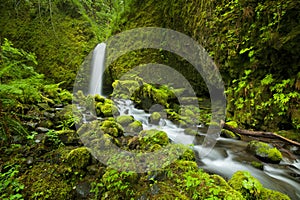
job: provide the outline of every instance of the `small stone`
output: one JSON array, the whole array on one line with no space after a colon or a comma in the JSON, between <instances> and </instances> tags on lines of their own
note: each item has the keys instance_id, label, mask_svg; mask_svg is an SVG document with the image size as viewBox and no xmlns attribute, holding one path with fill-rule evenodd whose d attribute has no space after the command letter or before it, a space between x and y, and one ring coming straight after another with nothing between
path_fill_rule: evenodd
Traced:
<instances>
[{"instance_id":1,"label":"small stone","mask_svg":"<svg viewBox=\"0 0 300 200\"><path fill-rule=\"evenodd\" d=\"M38 133L46 133L50 131L50 129L43 127L37 127L36 130Z\"/></svg>"}]
</instances>

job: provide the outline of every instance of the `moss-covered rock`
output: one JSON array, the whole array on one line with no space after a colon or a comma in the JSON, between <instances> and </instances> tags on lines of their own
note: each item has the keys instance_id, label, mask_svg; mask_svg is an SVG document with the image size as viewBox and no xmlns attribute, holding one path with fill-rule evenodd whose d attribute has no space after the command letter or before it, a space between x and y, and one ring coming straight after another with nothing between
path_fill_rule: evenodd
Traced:
<instances>
[{"instance_id":1,"label":"moss-covered rock","mask_svg":"<svg viewBox=\"0 0 300 200\"><path fill-rule=\"evenodd\" d=\"M236 190L241 192L243 196L247 199L259 199L260 196L263 189L263 187L261 183L248 172L246 171L239 171L235 173L234 173L232 177L228 182L230 186Z\"/></svg>"},{"instance_id":2,"label":"moss-covered rock","mask_svg":"<svg viewBox=\"0 0 300 200\"><path fill-rule=\"evenodd\" d=\"M136 120L135 121L129 124L127 128L127 130L128 132L137 134L141 131L143 130L143 126L141 122Z\"/></svg>"},{"instance_id":3,"label":"moss-covered rock","mask_svg":"<svg viewBox=\"0 0 300 200\"><path fill-rule=\"evenodd\" d=\"M106 120L102 122L101 121L100 127L101 125L101 130L102 130L104 134L108 134L114 137L118 137L123 135L124 130L122 126L118 123L112 119L107 119L109 120Z\"/></svg>"},{"instance_id":4,"label":"moss-covered rock","mask_svg":"<svg viewBox=\"0 0 300 200\"><path fill-rule=\"evenodd\" d=\"M221 132L221 136L226 138L237 139L235 140L240 140L241 138L239 134L236 134L231 131L224 129L222 129Z\"/></svg>"},{"instance_id":5,"label":"moss-covered rock","mask_svg":"<svg viewBox=\"0 0 300 200\"><path fill-rule=\"evenodd\" d=\"M119 111L118 113L118 108L116 106L109 102L103 102L105 103L100 102L96 104L96 112L97 116L104 117L111 117L115 115L118 115Z\"/></svg>"},{"instance_id":6,"label":"moss-covered rock","mask_svg":"<svg viewBox=\"0 0 300 200\"><path fill-rule=\"evenodd\" d=\"M262 160L266 162L275 163L279 163L282 159L282 155L280 151L276 148L269 144L262 142L256 141L252 141L248 143L247 150L252 153L257 157Z\"/></svg>"},{"instance_id":7,"label":"moss-covered rock","mask_svg":"<svg viewBox=\"0 0 300 200\"><path fill-rule=\"evenodd\" d=\"M150 116L149 120L150 122L150 123L158 125L160 121L161 117L161 114L158 112L153 112Z\"/></svg>"},{"instance_id":8,"label":"moss-covered rock","mask_svg":"<svg viewBox=\"0 0 300 200\"><path fill-rule=\"evenodd\" d=\"M124 127L127 127L130 123L134 122L134 117L129 115L120 115L122 116L118 116L116 119L116 122L120 124Z\"/></svg>"},{"instance_id":9,"label":"moss-covered rock","mask_svg":"<svg viewBox=\"0 0 300 200\"><path fill-rule=\"evenodd\" d=\"M140 132L139 135L140 138L139 139L141 146L146 149L149 148L155 144L162 145L160 146L164 146L168 144L169 144L169 139L167 135L164 131L160 131L155 129L150 129L152 130L145 130Z\"/></svg>"},{"instance_id":10,"label":"moss-covered rock","mask_svg":"<svg viewBox=\"0 0 300 200\"><path fill-rule=\"evenodd\" d=\"M112 94L113 97L123 99L131 99L132 96L136 90L138 90L140 86L140 84L138 81L134 80L116 80L112 85L114 89L113 93Z\"/></svg>"},{"instance_id":11,"label":"moss-covered rock","mask_svg":"<svg viewBox=\"0 0 300 200\"><path fill-rule=\"evenodd\" d=\"M263 170L264 166L263 163L254 161L252 161L251 164L252 166L258 169L259 169Z\"/></svg>"},{"instance_id":12,"label":"moss-covered rock","mask_svg":"<svg viewBox=\"0 0 300 200\"><path fill-rule=\"evenodd\" d=\"M263 187L261 183L248 172L246 171L237 171L228 182L230 186L236 190L241 192L243 196L247 199L266 199L266 198L271 200L284 199L284 200L291 199L288 196L279 192L267 189Z\"/></svg>"},{"instance_id":13,"label":"moss-covered rock","mask_svg":"<svg viewBox=\"0 0 300 200\"><path fill-rule=\"evenodd\" d=\"M90 164L91 160L91 155L89 151L86 147L80 147L72 150L66 155L65 162L73 168L78 169L84 168L88 166Z\"/></svg>"},{"instance_id":14,"label":"moss-covered rock","mask_svg":"<svg viewBox=\"0 0 300 200\"><path fill-rule=\"evenodd\" d=\"M95 101L98 102L104 103L106 99L106 98L98 94L97 93L94 97Z\"/></svg>"},{"instance_id":15,"label":"moss-covered rock","mask_svg":"<svg viewBox=\"0 0 300 200\"><path fill-rule=\"evenodd\" d=\"M61 131L56 131L56 133L58 137L61 141L62 142L64 143L62 144L69 145L75 145L79 143L79 137L75 130L59 130Z\"/></svg>"}]
</instances>

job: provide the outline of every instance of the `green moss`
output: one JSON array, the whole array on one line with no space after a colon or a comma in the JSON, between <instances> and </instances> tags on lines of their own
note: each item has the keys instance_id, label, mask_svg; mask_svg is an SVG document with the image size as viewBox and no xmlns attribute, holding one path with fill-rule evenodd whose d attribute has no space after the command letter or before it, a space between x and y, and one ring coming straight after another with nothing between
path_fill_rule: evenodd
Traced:
<instances>
[{"instance_id":1,"label":"green moss","mask_svg":"<svg viewBox=\"0 0 300 200\"><path fill-rule=\"evenodd\" d=\"M98 94L96 94L95 97L94 97L96 102L99 102L104 103L105 101L105 97L102 96Z\"/></svg>"},{"instance_id":2,"label":"green moss","mask_svg":"<svg viewBox=\"0 0 300 200\"><path fill-rule=\"evenodd\" d=\"M120 124L124 127L127 127L130 123L134 122L134 118L133 116L125 115L121 115L123 116L119 116L116 118L116 122Z\"/></svg>"},{"instance_id":3,"label":"green moss","mask_svg":"<svg viewBox=\"0 0 300 200\"><path fill-rule=\"evenodd\" d=\"M238 128L238 123L235 121L230 121L225 123L228 124L230 126L235 127L233 128Z\"/></svg>"},{"instance_id":4,"label":"green moss","mask_svg":"<svg viewBox=\"0 0 300 200\"><path fill-rule=\"evenodd\" d=\"M79 143L78 142L79 138L76 132L77 131L71 130L59 130L61 131L56 131L56 133L59 138L65 145L70 145Z\"/></svg>"},{"instance_id":5,"label":"green moss","mask_svg":"<svg viewBox=\"0 0 300 200\"><path fill-rule=\"evenodd\" d=\"M26 190L24 191L24 195L25 199L54 199L52 200L61 199L72 199L72 185L68 183L65 179L63 174L71 173L69 169L62 166L56 164L42 163L37 165L34 165L32 169L28 170L26 175L21 176L21 181L25 184Z\"/></svg>"},{"instance_id":6,"label":"green moss","mask_svg":"<svg viewBox=\"0 0 300 200\"><path fill-rule=\"evenodd\" d=\"M241 140L240 135L236 134L231 131L224 129L222 129L221 132L221 136L222 136L226 138L237 139L239 140L240 138Z\"/></svg>"},{"instance_id":7,"label":"green moss","mask_svg":"<svg viewBox=\"0 0 300 200\"><path fill-rule=\"evenodd\" d=\"M263 199L276 200L290 200L290 198L286 195L280 192L272 190L266 188L265 187L262 191L260 198L260 199L265 200Z\"/></svg>"},{"instance_id":8,"label":"green moss","mask_svg":"<svg viewBox=\"0 0 300 200\"><path fill-rule=\"evenodd\" d=\"M89 151L86 147L80 147L75 149L74 149L69 152L66 156L65 162L73 168L78 169L87 167L90 163L91 159L91 155Z\"/></svg>"},{"instance_id":9,"label":"green moss","mask_svg":"<svg viewBox=\"0 0 300 200\"><path fill-rule=\"evenodd\" d=\"M273 147L269 144L263 142L255 141L250 141L247 147L248 151L249 151L255 154L258 158L263 160L264 161L274 163L279 163L282 159L282 155L280 151L277 148Z\"/></svg>"},{"instance_id":10,"label":"green moss","mask_svg":"<svg viewBox=\"0 0 300 200\"><path fill-rule=\"evenodd\" d=\"M254 161L252 161L251 164L252 166L258 169L259 169L263 170L264 166L263 163Z\"/></svg>"},{"instance_id":11,"label":"green moss","mask_svg":"<svg viewBox=\"0 0 300 200\"><path fill-rule=\"evenodd\" d=\"M112 85L114 89L112 96L116 98L127 99L131 99L131 97L134 93L135 91L139 89L140 85L140 84L138 81L134 80L116 80Z\"/></svg>"},{"instance_id":12,"label":"green moss","mask_svg":"<svg viewBox=\"0 0 300 200\"><path fill-rule=\"evenodd\" d=\"M157 124L159 124L159 122L161 118L161 114L158 112L153 112L150 116L150 123Z\"/></svg>"},{"instance_id":13,"label":"green moss","mask_svg":"<svg viewBox=\"0 0 300 200\"><path fill-rule=\"evenodd\" d=\"M140 132L139 135L140 139L139 137L140 144L141 144L143 148L148 148L155 144L162 145L160 146L164 146L168 144L169 144L169 139L167 135L164 131L154 130L156 129L152 129L150 130L145 130Z\"/></svg>"},{"instance_id":14,"label":"green moss","mask_svg":"<svg viewBox=\"0 0 300 200\"><path fill-rule=\"evenodd\" d=\"M117 114L118 114L118 108L114 105L109 102L105 103L107 102L102 103L100 102L96 104L96 112L97 116L104 117L111 117Z\"/></svg>"},{"instance_id":15,"label":"green moss","mask_svg":"<svg viewBox=\"0 0 300 200\"><path fill-rule=\"evenodd\" d=\"M228 182L231 187L236 190L241 192L243 196L247 199L259 199L260 196L263 189L263 187L261 183L248 172L246 171L239 171L235 173L234 173L232 177Z\"/></svg>"},{"instance_id":16,"label":"green moss","mask_svg":"<svg viewBox=\"0 0 300 200\"><path fill-rule=\"evenodd\" d=\"M112 119L113 120L106 120L104 121L100 124L101 128L101 130L105 133L103 134L108 134L114 137L118 137L123 135L124 130L122 126L118 123L116 122Z\"/></svg>"},{"instance_id":17,"label":"green moss","mask_svg":"<svg viewBox=\"0 0 300 200\"><path fill-rule=\"evenodd\" d=\"M136 121L133 122L128 125L128 127L127 131L130 132L138 134L139 132L143 130L143 126L141 122L136 120Z\"/></svg>"}]
</instances>

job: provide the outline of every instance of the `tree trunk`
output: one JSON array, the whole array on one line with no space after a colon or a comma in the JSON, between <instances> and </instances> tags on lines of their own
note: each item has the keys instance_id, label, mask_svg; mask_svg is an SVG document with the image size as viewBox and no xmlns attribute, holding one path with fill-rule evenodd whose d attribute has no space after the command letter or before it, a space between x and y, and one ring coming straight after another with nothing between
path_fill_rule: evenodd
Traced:
<instances>
[{"instance_id":1,"label":"tree trunk","mask_svg":"<svg viewBox=\"0 0 300 200\"><path fill-rule=\"evenodd\" d=\"M223 123L223 128L225 129L241 135L243 135L257 137L272 138L281 140L289 143L290 144L300 147L300 143L297 142L284 137L275 133L271 132L258 131L254 131L237 128L235 128L225 123Z\"/></svg>"}]
</instances>

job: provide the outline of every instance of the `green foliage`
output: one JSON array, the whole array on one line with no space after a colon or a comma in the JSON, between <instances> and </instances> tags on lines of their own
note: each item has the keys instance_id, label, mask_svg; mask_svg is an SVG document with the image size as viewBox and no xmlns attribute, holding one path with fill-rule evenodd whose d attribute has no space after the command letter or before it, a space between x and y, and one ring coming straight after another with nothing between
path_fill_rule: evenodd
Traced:
<instances>
[{"instance_id":1,"label":"green foliage","mask_svg":"<svg viewBox=\"0 0 300 200\"><path fill-rule=\"evenodd\" d=\"M24 199L22 194L21 193L24 188L24 185L18 181L17 176L19 172L19 165L7 165L5 166L4 166L0 173L0 198L4 200L19 200Z\"/></svg>"},{"instance_id":2,"label":"green foliage","mask_svg":"<svg viewBox=\"0 0 300 200\"><path fill-rule=\"evenodd\" d=\"M22 139L26 138L27 135L28 137L28 132L22 125L19 120L5 113L2 113L1 109L0 112L0 144L4 146L7 145L9 145L13 140L14 136L19 137L18 139Z\"/></svg>"},{"instance_id":3,"label":"green foliage","mask_svg":"<svg viewBox=\"0 0 300 200\"><path fill-rule=\"evenodd\" d=\"M283 124L291 124L296 129L300 128L297 120L292 120L291 116L295 113L299 106L298 102L300 101L300 92L295 89L295 79L286 79L278 81L275 81L272 74L266 75L259 83L251 78L252 70L246 70L244 76L237 80L232 80L232 86L227 88L226 92L229 99L228 106L229 118L238 121L245 125L258 128L265 129L264 126L274 130L278 129ZM271 112L265 112L265 110L269 110Z\"/></svg>"},{"instance_id":4,"label":"green foliage","mask_svg":"<svg viewBox=\"0 0 300 200\"><path fill-rule=\"evenodd\" d=\"M61 1L54 0L48 1L43 1L37 0L16 2L12 0L2 2L0 9L0 33L1 37L6 37L13 41L16 46L25 48L36 53L39 63L35 68L40 73L47 74L47 81L63 82L62 87L64 88L71 89L79 66L81 65L84 59L97 43L103 41L110 36L112 30L118 30L118 26L124 22L125 18L121 18L121 14L126 11L129 5L129 0L125 0L110 1L108 0L94 1L65 0Z\"/></svg>"},{"instance_id":5,"label":"green foliage","mask_svg":"<svg viewBox=\"0 0 300 200\"><path fill-rule=\"evenodd\" d=\"M41 98L39 90L43 83L43 76L35 72L33 66L37 64L36 58L34 54L25 52L24 50L15 48L13 47L11 42L5 39L0 52L1 59L0 66L0 101L2 105L5 110L10 110L13 108L20 107L22 110L22 105L20 104L27 103L40 102Z\"/></svg>"},{"instance_id":6,"label":"green foliage","mask_svg":"<svg viewBox=\"0 0 300 200\"><path fill-rule=\"evenodd\" d=\"M235 189L241 192L243 196L247 199L259 199L259 197L263 189L263 187L260 182L249 173L250 172L244 171L239 171L235 173L229 181L229 184Z\"/></svg>"},{"instance_id":7,"label":"green foliage","mask_svg":"<svg viewBox=\"0 0 300 200\"><path fill-rule=\"evenodd\" d=\"M101 180L102 184L100 186L104 187L105 191L106 191L103 195L103 197L109 197L114 196L115 199L122 198L129 199L134 196L135 192L133 188L133 183L137 180L137 176L138 175L133 172L129 171L128 172L124 171L119 172L119 171L112 169L107 169L106 173L103 176Z\"/></svg>"}]
</instances>

